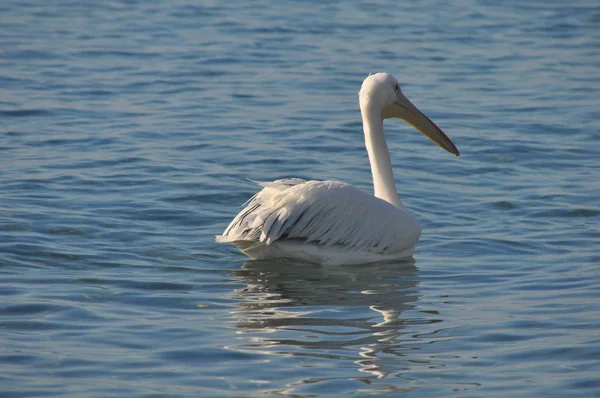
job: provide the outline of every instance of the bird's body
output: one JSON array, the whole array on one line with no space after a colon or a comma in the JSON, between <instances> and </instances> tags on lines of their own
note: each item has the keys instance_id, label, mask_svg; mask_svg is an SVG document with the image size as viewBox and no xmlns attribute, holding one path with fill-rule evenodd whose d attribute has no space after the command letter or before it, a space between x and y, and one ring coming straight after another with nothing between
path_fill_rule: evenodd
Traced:
<instances>
[{"instance_id":1,"label":"bird's body","mask_svg":"<svg viewBox=\"0 0 600 398\"><path fill-rule=\"evenodd\" d=\"M292 258L327 264L365 263L411 257L421 232L420 223L404 209L396 191L389 153L383 132L383 119L389 117L401 117L439 145L458 156L458 150L444 133L403 96L396 80L390 74L380 73L368 77L363 83L360 94L360 101L365 137L374 183L374 196L346 183L331 181L304 180L295 178L259 183L264 188L255 195L229 225L217 241L232 243L249 256L256 259L283 258Z\"/></svg>"},{"instance_id":2,"label":"bird's body","mask_svg":"<svg viewBox=\"0 0 600 398\"><path fill-rule=\"evenodd\" d=\"M404 258L411 256L421 233L419 222L404 210L346 183L335 181L307 181L299 179L286 179L261 184L263 188L234 219L218 240L222 242L232 242L248 255L255 259L278 258L298 258L317 263L364 263L388 259Z\"/></svg>"}]
</instances>

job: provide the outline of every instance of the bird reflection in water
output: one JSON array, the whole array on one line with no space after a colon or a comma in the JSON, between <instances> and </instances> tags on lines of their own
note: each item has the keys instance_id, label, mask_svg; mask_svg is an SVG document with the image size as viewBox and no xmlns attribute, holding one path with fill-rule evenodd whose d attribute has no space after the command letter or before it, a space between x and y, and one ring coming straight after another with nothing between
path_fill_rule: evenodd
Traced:
<instances>
[{"instance_id":1,"label":"bird reflection in water","mask_svg":"<svg viewBox=\"0 0 600 398\"><path fill-rule=\"evenodd\" d=\"M254 260L245 262L240 270L230 271L245 287L236 289L232 294L239 306L232 313L235 327L239 329L241 343L232 349L325 360L329 359L338 366L342 360L357 363L359 371L369 373L368 377L357 378L368 383L374 378L383 379L391 373L401 371L399 361L406 364L405 353L412 348L402 347L405 323L401 316L404 311L414 309L418 294L418 284L414 259L402 262L346 266L326 266L280 260ZM404 344L411 338L405 337Z\"/></svg>"}]
</instances>

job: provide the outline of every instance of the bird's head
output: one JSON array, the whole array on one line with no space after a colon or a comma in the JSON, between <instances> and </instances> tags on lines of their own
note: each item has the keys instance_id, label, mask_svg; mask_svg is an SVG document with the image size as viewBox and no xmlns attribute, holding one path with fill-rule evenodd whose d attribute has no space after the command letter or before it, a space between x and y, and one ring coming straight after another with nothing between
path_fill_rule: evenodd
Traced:
<instances>
[{"instance_id":1,"label":"bird's head","mask_svg":"<svg viewBox=\"0 0 600 398\"><path fill-rule=\"evenodd\" d=\"M454 144L450 139L441 129L406 98L402 92L398 81L391 75L387 73L378 73L370 75L364 80L359 93L360 107L363 112L367 109L379 111L382 118L400 118L411 125L439 146L458 157L460 155L458 150Z\"/></svg>"}]
</instances>

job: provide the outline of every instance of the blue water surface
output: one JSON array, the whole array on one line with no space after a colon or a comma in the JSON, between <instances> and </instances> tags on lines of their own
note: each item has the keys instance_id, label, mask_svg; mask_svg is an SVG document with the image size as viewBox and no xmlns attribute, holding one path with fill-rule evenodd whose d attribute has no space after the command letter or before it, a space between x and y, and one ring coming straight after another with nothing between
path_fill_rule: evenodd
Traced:
<instances>
[{"instance_id":1,"label":"blue water surface","mask_svg":"<svg viewBox=\"0 0 600 398\"><path fill-rule=\"evenodd\" d=\"M380 396L437 397L600 397L600 56L600 9L597 2L439 1L290 1L42 1L4 0L0 9L0 397L357 397ZM363 78L375 71L389 71L401 81L404 93L451 136L463 154L458 161L398 119L385 122L401 200L423 224L423 234L413 261L357 266L327 267L289 261L250 261L232 246L215 244L214 239L257 188L249 181L293 177L344 180L371 192L371 177L363 139L357 94Z\"/></svg>"}]
</instances>

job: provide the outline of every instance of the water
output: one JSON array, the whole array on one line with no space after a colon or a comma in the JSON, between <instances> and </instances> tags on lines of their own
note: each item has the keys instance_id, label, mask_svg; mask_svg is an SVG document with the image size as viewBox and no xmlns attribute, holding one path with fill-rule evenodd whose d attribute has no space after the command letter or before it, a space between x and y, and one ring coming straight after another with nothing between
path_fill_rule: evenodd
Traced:
<instances>
[{"instance_id":1,"label":"water","mask_svg":"<svg viewBox=\"0 0 600 398\"><path fill-rule=\"evenodd\" d=\"M184 1L34 2L10 0L1 4L0 123L0 390L2 397L61 396L185 397L264 396L313 397L369 396L452 397L600 397L599 179L600 139L600 9L595 2L446 2L428 1L407 5L394 2L202 2ZM213 241L256 188L245 179L267 180L289 176L340 179L370 191L370 174L363 142L356 95L363 77L374 71L389 71L401 80L405 94L452 137L463 154L457 161L400 121L385 122L399 189L404 204L422 221L424 232L413 262L359 266L324 267L280 261L249 261L233 248Z\"/></svg>"}]
</instances>

